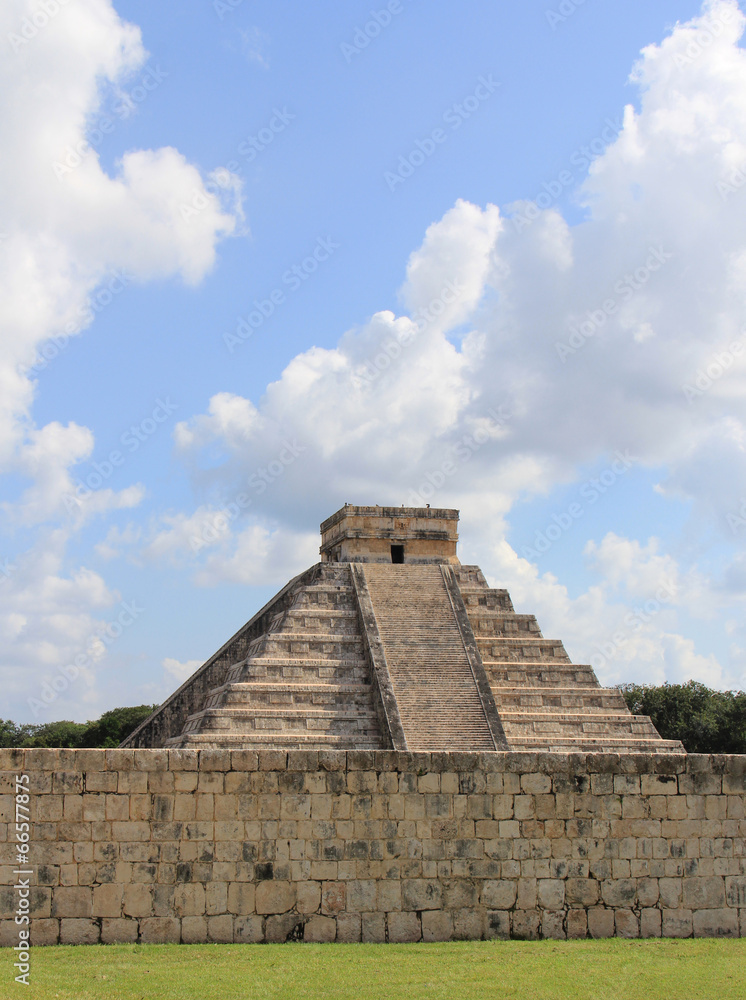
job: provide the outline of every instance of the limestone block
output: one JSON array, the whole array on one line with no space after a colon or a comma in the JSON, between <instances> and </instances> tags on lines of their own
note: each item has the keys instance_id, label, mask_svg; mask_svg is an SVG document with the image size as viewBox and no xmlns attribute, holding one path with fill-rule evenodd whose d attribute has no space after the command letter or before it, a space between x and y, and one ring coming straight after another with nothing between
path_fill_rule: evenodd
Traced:
<instances>
[{"instance_id":1,"label":"limestone block","mask_svg":"<svg viewBox=\"0 0 746 1000\"><path fill-rule=\"evenodd\" d=\"M389 942L415 942L421 940L421 926L419 916L413 912L393 912L388 915Z\"/></svg>"},{"instance_id":2,"label":"limestone block","mask_svg":"<svg viewBox=\"0 0 746 1000\"><path fill-rule=\"evenodd\" d=\"M725 906L725 889L723 877L718 876L706 877L684 878L683 883L683 904L685 908L689 908L693 910L705 908L717 909Z\"/></svg>"},{"instance_id":3,"label":"limestone block","mask_svg":"<svg viewBox=\"0 0 746 1000\"><path fill-rule=\"evenodd\" d=\"M240 915L253 913L255 909L255 900L256 888L253 883L243 882L232 882L227 887L227 897L226 901L227 909L230 913ZM214 901L209 912L214 915L220 908L218 901Z\"/></svg>"},{"instance_id":4,"label":"limestone block","mask_svg":"<svg viewBox=\"0 0 746 1000\"><path fill-rule=\"evenodd\" d=\"M644 938L661 937L661 911L656 908L645 908L641 910L640 923L640 936Z\"/></svg>"},{"instance_id":5,"label":"limestone block","mask_svg":"<svg viewBox=\"0 0 746 1000\"><path fill-rule=\"evenodd\" d=\"M640 785L640 776L632 774L615 774L613 778L613 783L614 793L620 795L639 795L641 790Z\"/></svg>"},{"instance_id":6,"label":"limestone block","mask_svg":"<svg viewBox=\"0 0 746 1000\"><path fill-rule=\"evenodd\" d=\"M233 943L233 924L234 918L229 914L207 916L207 941L215 943Z\"/></svg>"},{"instance_id":7,"label":"limestone block","mask_svg":"<svg viewBox=\"0 0 746 1000\"><path fill-rule=\"evenodd\" d=\"M377 906L378 910L387 912L394 911L398 911L402 909L402 885L401 881L393 879L383 880L378 882Z\"/></svg>"},{"instance_id":8,"label":"limestone block","mask_svg":"<svg viewBox=\"0 0 746 1000\"><path fill-rule=\"evenodd\" d=\"M662 906L669 909L675 909L679 908L682 894L682 878L661 878L659 881L660 898Z\"/></svg>"},{"instance_id":9,"label":"limestone block","mask_svg":"<svg viewBox=\"0 0 746 1000\"><path fill-rule=\"evenodd\" d=\"M417 911L440 908L442 897L442 888L439 882L432 880L408 879L402 884L402 909L406 911Z\"/></svg>"},{"instance_id":10,"label":"limestone block","mask_svg":"<svg viewBox=\"0 0 746 1000\"><path fill-rule=\"evenodd\" d=\"M370 912L361 914L362 922L361 927L362 941L365 943L381 943L386 941L386 919L384 914Z\"/></svg>"},{"instance_id":11,"label":"limestone block","mask_svg":"<svg viewBox=\"0 0 746 1000\"><path fill-rule=\"evenodd\" d=\"M637 880L637 902L642 907L652 907L657 903L660 894L658 880L654 878L641 878Z\"/></svg>"},{"instance_id":12,"label":"limestone block","mask_svg":"<svg viewBox=\"0 0 746 1000\"><path fill-rule=\"evenodd\" d=\"M97 921L90 919L64 919L60 919L60 943L75 945L98 943L100 936L100 929Z\"/></svg>"},{"instance_id":13,"label":"limestone block","mask_svg":"<svg viewBox=\"0 0 746 1000\"><path fill-rule=\"evenodd\" d=\"M361 941L362 935L362 923L360 914L350 913L340 913L337 917L337 936L336 941L344 943L356 943Z\"/></svg>"},{"instance_id":14,"label":"limestone block","mask_svg":"<svg viewBox=\"0 0 746 1000\"><path fill-rule=\"evenodd\" d=\"M39 918L32 921L30 931L30 939L32 946L54 945L58 943L59 937L59 922L57 919L45 918ZM11 946L18 944L18 929L16 926L14 939L10 942Z\"/></svg>"},{"instance_id":15,"label":"limestone block","mask_svg":"<svg viewBox=\"0 0 746 1000\"><path fill-rule=\"evenodd\" d=\"M304 881L296 883L296 908L299 913L309 914L314 913L318 910L321 900L321 887L318 882Z\"/></svg>"},{"instance_id":16,"label":"limestone block","mask_svg":"<svg viewBox=\"0 0 746 1000\"><path fill-rule=\"evenodd\" d=\"M664 909L662 912L662 936L665 938L684 938L691 937L693 932L692 915L692 911L685 909Z\"/></svg>"},{"instance_id":17,"label":"limestone block","mask_svg":"<svg viewBox=\"0 0 746 1000\"><path fill-rule=\"evenodd\" d=\"M220 881L212 881L205 884L205 911L207 915L214 915L228 911L228 883ZM237 878L237 883L243 886L244 880Z\"/></svg>"},{"instance_id":18,"label":"limestone block","mask_svg":"<svg viewBox=\"0 0 746 1000\"><path fill-rule=\"evenodd\" d=\"M153 912L153 886L146 884L129 884L124 886L123 901L123 911L124 915L134 917L149 917Z\"/></svg>"},{"instance_id":19,"label":"limestone block","mask_svg":"<svg viewBox=\"0 0 746 1000\"><path fill-rule=\"evenodd\" d=\"M548 775L541 773L529 773L520 775L520 781L522 792L532 795L542 795L550 793L552 789L552 783L551 779Z\"/></svg>"},{"instance_id":20,"label":"limestone block","mask_svg":"<svg viewBox=\"0 0 746 1000\"><path fill-rule=\"evenodd\" d=\"M261 943L264 939L264 930L262 917L256 916L243 915L234 918L233 927L233 937L234 943Z\"/></svg>"},{"instance_id":21,"label":"limestone block","mask_svg":"<svg viewBox=\"0 0 746 1000\"><path fill-rule=\"evenodd\" d=\"M660 774L642 774L640 780L640 787L642 796L673 795L677 795L679 791L676 775Z\"/></svg>"},{"instance_id":22,"label":"limestone block","mask_svg":"<svg viewBox=\"0 0 746 1000\"><path fill-rule=\"evenodd\" d=\"M490 909L501 910L508 910L515 904L517 896L517 882L510 880L491 880L484 883L481 894L481 903Z\"/></svg>"},{"instance_id":23,"label":"limestone block","mask_svg":"<svg viewBox=\"0 0 746 1000\"><path fill-rule=\"evenodd\" d=\"M566 879L565 894L567 904L572 907L585 907L592 906L598 901L599 895L599 886L597 881L589 878L579 878L574 877Z\"/></svg>"},{"instance_id":24,"label":"limestone block","mask_svg":"<svg viewBox=\"0 0 746 1000\"><path fill-rule=\"evenodd\" d=\"M555 879L539 879L537 883L538 891L537 895L538 901L538 905L542 908L548 910L556 910L560 909L564 906L565 896L565 884L563 880Z\"/></svg>"},{"instance_id":25,"label":"limestone block","mask_svg":"<svg viewBox=\"0 0 746 1000\"><path fill-rule=\"evenodd\" d=\"M138 922L136 919L114 918L104 918L101 922L101 941L106 944L125 943L136 943L138 939Z\"/></svg>"},{"instance_id":26,"label":"limestone block","mask_svg":"<svg viewBox=\"0 0 746 1000\"><path fill-rule=\"evenodd\" d=\"M256 888L256 912L260 914L283 914L294 906L296 896L294 883L283 881L266 880L259 883ZM269 753L269 751L260 751L260 758L262 753Z\"/></svg>"},{"instance_id":27,"label":"limestone block","mask_svg":"<svg viewBox=\"0 0 746 1000\"><path fill-rule=\"evenodd\" d=\"M181 941L186 944L199 943L204 943L207 939L207 919L203 916L186 916L181 919Z\"/></svg>"},{"instance_id":28,"label":"limestone block","mask_svg":"<svg viewBox=\"0 0 746 1000\"><path fill-rule=\"evenodd\" d=\"M98 917L116 918L120 916L122 909L123 886L115 884L104 884L93 887L93 896L92 915Z\"/></svg>"},{"instance_id":29,"label":"limestone block","mask_svg":"<svg viewBox=\"0 0 746 1000\"><path fill-rule=\"evenodd\" d=\"M62 886L55 888L52 900L51 917L70 918L83 918L90 917L92 913L92 890L87 887L69 887Z\"/></svg>"},{"instance_id":30,"label":"limestone block","mask_svg":"<svg viewBox=\"0 0 746 1000\"><path fill-rule=\"evenodd\" d=\"M180 920L174 917L145 917L140 922L140 938L143 943L178 943L180 939Z\"/></svg>"},{"instance_id":31,"label":"limestone block","mask_svg":"<svg viewBox=\"0 0 746 1000\"><path fill-rule=\"evenodd\" d=\"M336 937L337 930L336 919L320 915L311 916L305 926L304 940L308 942L326 943L333 942Z\"/></svg>"},{"instance_id":32,"label":"limestone block","mask_svg":"<svg viewBox=\"0 0 746 1000\"><path fill-rule=\"evenodd\" d=\"M447 941L453 939L454 927L453 918L450 912L439 910L426 911L422 915L422 939L425 941Z\"/></svg>"},{"instance_id":33,"label":"limestone block","mask_svg":"<svg viewBox=\"0 0 746 1000\"><path fill-rule=\"evenodd\" d=\"M564 940L567 936L564 919L565 915L563 910L544 910L541 916L541 929L540 936L547 939Z\"/></svg>"},{"instance_id":34,"label":"limestone block","mask_svg":"<svg viewBox=\"0 0 746 1000\"><path fill-rule=\"evenodd\" d=\"M598 907L590 907L587 912L589 933L592 938L609 938L614 936L614 910Z\"/></svg>"},{"instance_id":35,"label":"limestone block","mask_svg":"<svg viewBox=\"0 0 746 1000\"><path fill-rule=\"evenodd\" d=\"M510 936L510 911L506 910L499 910L495 911L487 911L486 918L485 939L508 939Z\"/></svg>"},{"instance_id":36,"label":"limestone block","mask_svg":"<svg viewBox=\"0 0 746 1000\"><path fill-rule=\"evenodd\" d=\"M484 937L485 929L485 913L481 908L473 907L474 908L453 909L452 913L454 925L453 937L457 940L479 940Z\"/></svg>"},{"instance_id":37,"label":"limestone block","mask_svg":"<svg viewBox=\"0 0 746 1000\"><path fill-rule=\"evenodd\" d=\"M693 912L693 933L695 937L739 937L738 917L737 910L730 908L721 909L701 909Z\"/></svg>"},{"instance_id":38,"label":"limestone block","mask_svg":"<svg viewBox=\"0 0 746 1000\"><path fill-rule=\"evenodd\" d=\"M731 907L746 907L746 875L735 877L727 877L725 881L726 889L726 897L727 905Z\"/></svg>"},{"instance_id":39,"label":"limestone block","mask_svg":"<svg viewBox=\"0 0 746 1000\"><path fill-rule=\"evenodd\" d=\"M372 880L352 880L347 884L346 891L347 900L346 905L350 911L363 913L372 911L376 909L376 882Z\"/></svg>"},{"instance_id":40,"label":"limestone block","mask_svg":"<svg viewBox=\"0 0 746 1000\"><path fill-rule=\"evenodd\" d=\"M588 929L587 914L584 909L571 909L567 911L567 935L568 939L583 939L587 937Z\"/></svg>"},{"instance_id":41,"label":"limestone block","mask_svg":"<svg viewBox=\"0 0 746 1000\"><path fill-rule=\"evenodd\" d=\"M601 891L603 900L608 906L621 907L630 907L635 904L637 888L637 884L635 879L627 878L616 878L612 880L605 880L601 885Z\"/></svg>"},{"instance_id":42,"label":"limestone block","mask_svg":"<svg viewBox=\"0 0 746 1000\"><path fill-rule=\"evenodd\" d=\"M303 939L303 934L306 918L300 917L294 913L287 913L279 915L274 915L267 917L265 925L265 940L269 943L280 943L294 940L298 941Z\"/></svg>"},{"instance_id":43,"label":"limestone block","mask_svg":"<svg viewBox=\"0 0 746 1000\"><path fill-rule=\"evenodd\" d=\"M615 927L615 933L617 937L628 938L636 938L640 936L640 929L638 917L631 909L620 908L614 911Z\"/></svg>"},{"instance_id":44,"label":"limestone block","mask_svg":"<svg viewBox=\"0 0 746 1000\"><path fill-rule=\"evenodd\" d=\"M530 910L536 908L537 904L537 879L530 877L524 877L519 879L516 905L517 909L524 910Z\"/></svg>"},{"instance_id":45,"label":"limestone block","mask_svg":"<svg viewBox=\"0 0 746 1000\"><path fill-rule=\"evenodd\" d=\"M541 914L538 910L533 909L529 910L516 910L512 914L512 937L521 940L538 940L540 936Z\"/></svg>"}]
</instances>

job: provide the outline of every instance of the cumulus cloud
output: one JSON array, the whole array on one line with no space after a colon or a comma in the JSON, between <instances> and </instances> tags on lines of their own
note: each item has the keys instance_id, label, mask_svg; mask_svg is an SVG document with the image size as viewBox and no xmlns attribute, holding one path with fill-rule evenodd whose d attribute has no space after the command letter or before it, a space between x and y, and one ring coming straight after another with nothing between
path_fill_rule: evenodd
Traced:
<instances>
[{"instance_id":1,"label":"cumulus cloud","mask_svg":"<svg viewBox=\"0 0 746 1000\"><path fill-rule=\"evenodd\" d=\"M311 348L295 357L259 401L217 393L206 412L179 425L176 442L199 488L227 497L275 463L288 442L296 442L301 454L253 495L253 508L232 530L233 556L202 570L203 579L233 576L243 538L256 547L255 527L269 520L291 532L305 523L304 495L333 510L343 500L396 504L417 501L462 508L466 542L482 532L480 557L495 578L513 581L530 606L543 603L578 647L589 650L661 579L672 576L676 599L631 636L619 656L634 676L730 676L714 659L697 655L684 635L684 607L717 614L716 582L696 566L682 566L655 541L620 538L589 539L588 559L600 582L573 601L559 583L519 558L500 537L515 503L579 479L583 467L629 451L640 468L659 469L658 495L692 503L691 532L705 548L713 531L732 544L733 532L724 533L726 516L744 501L743 445L746 416L746 354L743 337L743 277L746 255L746 185L738 172L746 161L746 54L739 44L746 21L735 0L709 0L699 17L675 27L662 43L645 47L631 77L638 90L638 105L626 107L617 135L595 159L577 195L586 217L571 227L552 203L480 207L461 201L428 229L421 247L411 255L401 293L403 315L383 311L341 337L335 349Z\"/></svg>"},{"instance_id":2,"label":"cumulus cloud","mask_svg":"<svg viewBox=\"0 0 746 1000\"><path fill-rule=\"evenodd\" d=\"M183 683L197 668L201 666L203 661L199 660L191 660L183 662L173 658L164 658L162 662L162 666L167 673L176 678L179 684Z\"/></svg>"},{"instance_id":3,"label":"cumulus cloud","mask_svg":"<svg viewBox=\"0 0 746 1000\"><path fill-rule=\"evenodd\" d=\"M55 336L60 341L83 330L94 316L87 304L100 282L115 273L139 281L178 275L189 284L197 281L214 265L217 241L234 230L237 220L235 179L228 178L224 203L218 186L208 191L198 170L173 148L125 152L113 176L103 169L95 145L88 140L89 126L100 114L105 96L141 71L147 57L138 28L119 19L108 0L96 0L64 7L34 34L20 32L26 19L32 26L36 5L30 0L12 0L0 10L0 36L20 39L0 67L0 118L3 122L4 157L0 169L0 217L3 221L3 238L0 242L0 328L3 334L0 358L0 468L27 471L34 460L38 479L55 479L54 471L45 470L44 454L33 434L54 436L60 450L48 457L58 468L66 451L72 463L83 448L84 429L58 426L35 433L30 422L34 392L33 369L40 347ZM159 69L151 78L167 87L167 74ZM196 202L201 210L184 213Z\"/></svg>"},{"instance_id":4,"label":"cumulus cloud","mask_svg":"<svg viewBox=\"0 0 746 1000\"><path fill-rule=\"evenodd\" d=\"M131 283L176 276L193 285L215 264L217 243L242 224L239 180L225 171L211 183L175 148L127 150L110 174L101 164L94 135L109 106L122 109L112 123L136 110L125 88L133 84L147 92L169 84L167 71L148 64L139 29L119 18L109 0L88 0L59 6L51 13L32 0L9 0L0 7L0 36L8 47L0 63L0 117L3 139L0 187L0 473L13 475L17 496L2 509L13 528L43 526L25 555L14 557L15 571L1 580L5 593L0 631L7 641L2 659L13 690L38 689L75 654L88 657L78 673L94 680L94 664L106 654L106 644L95 638L99 610L117 601L99 575L71 561L65 551L71 533L96 514L138 506L145 490L137 483L119 491L100 489L65 508L65 496L76 496L75 466L92 454L95 439L89 428L52 422L38 428L34 421L35 375L51 356L93 322L95 295L119 293ZM93 697L94 685L86 684L80 700Z\"/></svg>"}]
</instances>

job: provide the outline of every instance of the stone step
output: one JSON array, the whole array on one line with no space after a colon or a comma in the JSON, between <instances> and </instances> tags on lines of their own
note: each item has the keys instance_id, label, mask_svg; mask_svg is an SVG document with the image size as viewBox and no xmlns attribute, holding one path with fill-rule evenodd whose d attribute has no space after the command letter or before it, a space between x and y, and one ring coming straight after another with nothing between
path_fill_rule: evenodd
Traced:
<instances>
[{"instance_id":1,"label":"stone step","mask_svg":"<svg viewBox=\"0 0 746 1000\"><path fill-rule=\"evenodd\" d=\"M304 708L300 710L290 708L254 709L247 710L224 705L219 710L204 710L188 720L184 728L184 734L198 731L203 733L229 731L246 733L276 731L303 731L350 735L361 733L375 736L378 731L378 719L374 712L358 710L346 712Z\"/></svg>"},{"instance_id":2,"label":"stone step","mask_svg":"<svg viewBox=\"0 0 746 1000\"><path fill-rule=\"evenodd\" d=\"M275 632L265 634L250 652L253 659L261 654L279 655L289 658L324 658L333 660L346 659L352 654L362 655L362 639L360 635L348 634L336 634L304 633L296 631L287 633Z\"/></svg>"},{"instance_id":3,"label":"stone step","mask_svg":"<svg viewBox=\"0 0 746 1000\"><path fill-rule=\"evenodd\" d=\"M359 626L356 613L348 611L339 611L312 609L295 609L287 612L282 621L268 633L266 637L277 636L284 636L290 634L301 634L305 636L314 636L322 635L333 638L342 635L359 635Z\"/></svg>"},{"instance_id":4,"label":"stone step","mask_svg":"<svg viewBox=\"0 0 746 1000\"><path fill-rule=\"evenodd\" d=\"M305 617L313 619L321 618L330 620L345 619L357 620L358 616L356 610L352 609L328 608L320 607L316 605L310 605L301 607L295 606L289 609L284 614L285 619L301 618Z\"/></svg>"},{"instance_id":5,"label":"stone step","mask_svg":"<svg viewBox=\"0 0 746 1000\"><path fill-rule=\"evenodd\" d=\"M374 709L372 679L364 652L354 588L349 564L320 565L314 584L301 586L292 596L292 604L266 619L268 630L254 638L230 666L221 685L211 690L200 710L188 717L182 736L168 745L189 746L270 746L351 749L380 749L384 746L378 717Z\"/></svg>"},{"instance_id":6,"label":"stone step","mask_svg":"<svg viewBox=\"0 0 746 1000\"><path fill-rule=\"evenodd\" d=\"M560 640L537 637L532 635L518 636L481 636L475 633L475 637L483 662L491 661L522 662L545 662L567 663L571 662Z\"/></svg>"},{"instance_id":7,"label":"stone step","mask_svg":"<svg viewBox=\"0 0 746 1000\"><path fill-rule=\"evenodd\" d=\"M600 686L593 670L589 665L566 663L503 661L484 660L484 667L496 698L499 691L505 688L534 687L544 687L549 690L577 684L583 687L594 687L600 691Z\"/></svg>"},{"instance_id":8,"label":"stone step","mask_svg":"<svg viewBox=\"0 0 746 1000\"><path fill-rule=\"evenodd\" d=\"M303 683L315 685L330 683L351 683L370 684L370 675L364 663L358 664L341 664L331 658L316 664L311 664L299 658L298 660L287 659L281 664L269 664L255 663L250 668L237 670L226 677L226 683Z\"/></svg>"},{"instance_id":9,"label":"stone step","mask_svg":"<svg viewBox=\"0 0 746 1000\"><path fill-rule=\"evenodd\" d=\"M523 716L516 718L508 714L500 713L507 739L526 736L539 736L551 738L553 734L608 736L632 736L654 738L657 733L650 720L643 717L625 716L591 716L579 714L571 715L541 716Z\"/></svg>"},{"instance_id":10,"label":"stone step","mask_svg":"<svg viewBox=\"0 0 746 1000\"><path fill-rule=\"evenodd\" d=\"M408 748L412 750L437 749L495 749L494 744L454 612L439 565L391 565L365 564L364 572Z\"/></svg>"},{"instance_id":11,"label":"stone step","mask_svg":"<svg viewBox=\"0 0 746 1000\"><path fill-rule=\"evenodd\" d=\"M617 752L621 753L636 752L653 753L684 752L680 741L664 740L659 737L653 738L641 738L629 736L621 740L617 737L596 737L586 736L572 737L563 735L555 737L513 737L508 740L510 750L540 750L546 752Z\"/></svg>"},{"instance_id":12,"label":"stone step","mask_svg":"<svg viewBox=\"0 0 746 1000\"><path fill-rule=\"evenodd\" d=\"M385 749L380 739L362 736L347 738L343 735L332 735L321 733L291 733L284 731L256 733L194 733L187 736L180 736L166 742L166 747L197 749L204 747L223 749L253 749L258 748L360 750L374 750Z\"/></svg>"},{"instance_id":13,"label":"stone step","mask_svg":"<svg viewBox=\"0 0 746 1000\"><path fill-rule=\"evenodd\" d=\"M515 638L543 638L535 617L531 615L500 615L496 614L489 616L483 608L478 611L467 609L471 626L475 635L484 637L491 636Z\"/></svg>"},{"instance_id":14,"label":"stone step","mask_svg":"<svg viewBox=\"0 0 746 1000\"><path fill-rule=\"evenodd\" d=\"M264 683L260 681L227 684L213 692L204 708L215 708L220 704L232 707L253 705L259 708L276 705L297 706L299 710L314 706L351 707L355 706L361 710L372 710L372 702L373 692L370 684L296 684L285 682Z\"/></svg>"},{"instance_id":15,"label":"stone step","mask_svg":"<svg viewBox=\"0 0 746 1000\"><path fill-rule=\"evenodd\" d=\"M502 711L517 711L521 709L529 709L535 712L544 711L552 711L575 708L590 712L604 711L610 709L626 712L627 706L620 692L615 689L609 689L589 687L555 687L503 686L493 691Z\"/></svg>"},{"instance_id":16,"label":"stone step","mask_svg":"<svg viewBox=\"0 0 746 1000\"><path fill-rule=\"evenodd\" d=\"M467 588L484 590L489 588L486 580L479 566L462 563L453 567L454 573L461 589Z\"/></svg>"}]
</instances>

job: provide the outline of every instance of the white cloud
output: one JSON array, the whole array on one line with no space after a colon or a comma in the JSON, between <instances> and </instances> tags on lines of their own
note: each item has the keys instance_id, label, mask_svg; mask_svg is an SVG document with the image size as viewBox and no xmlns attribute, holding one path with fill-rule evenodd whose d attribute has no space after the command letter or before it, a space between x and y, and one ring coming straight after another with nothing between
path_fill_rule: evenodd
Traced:
<instances>
[{"instance_id":1,"label":"white cloud","mask_svg":"<svg viewBox=\"0 0 746 1000\"><path fill-rule=\"evenodd\" d=\"M199 660L190 660L183 663L173 658L163 658L162 665L166 672L176 678L180 685L197 669L202 665L203 661Z\"/></svg>"},{"instance_id":2,"label":"white cloud","mask_svg":"<svg viewBox=\"0 0 746 1000\"><path fill-rule=\"evenodd\" d=\"M253 514L294 532L307 524L303 498L310 494L331 512L342 500L399 504L427 485L427 502L461 507L467 537L500 538L514 502L580 479L582 467L629 450L640 468L661 468L659 494L692 501L689 549L706 552L713 532L732 544L733 532L723 533L727 511L737 510L746 495L743 454L746 420L746 351L693 399L683 390L721 351L742 340L746 234L746 184L724 195L721 181L746 161L746 52L738 46L746 21L734 0L712 0L699 18L677 25L661 44L648 46L631 76L640 93L639 108L627 107L619 135L594 162L579 194L587 219L571 228L556 208L534 209L530 226L515 223L492 204L482 209L461 200L428 230L421 247L411 255L401 296L408 314L376 313L366 325L343 335L335 349L312 348L295 357L258 402L218 393L206 413L180 424L177 441L199 487L228 497L258 469L275 459L284 440L298 440L304 454L254 498ZM613 532L588 544L587 555L599 582L573 601L563 586L498 542L480 559L496 580L515 586L526 608L539 607L576 649L592 650L615 632L638 600L652 600L661 581L672 580L674 599L624 640L608 677L696 676L734 680L727 665L695 653L685 633L689 619L721 615L717 582L695 564L684 565L658 542L623 538ZM208 577L234 579L235 563L210 551ZM227 453L223 464L199 473L201 456ZM249 532L246 543L261 550L261 542ZM714 21L723 28L711 43Z\"/></svg>"},{"instance_id":3,"label":"white cloud","mask_svg":"<svg viewBox=\"0 0 746 1000\"><path fill-rule=\"evenodd\" d=\"M234 230L238 216L235 178L227 178L224 203L206 188L198 170L173 148L127 151L113 177L103 171L95 145L86 141L88 125L99 117L108 88L115 91L144 65L146 54L137 28L119 19L108 0L92 0L64 7L0 66L0 119L3 123L4 158L0 167L0 211L5 237L0 243L0 387L0 469L27 468L35 460L38 480L53 479L60 473L45 467L45 453L32 436L54 434L73 462L84 447L82 428L33 429L30 419L34 388L31 376L22 372L34 363L39 347L50 338L73 335L90 322L87 302L101 280L117 270L140 282L179 274L188 284L198 281L214 264L217 241ZM11 0L0 10L0 36L15 35L37 8L31 0ZM167 73L159 68L150 76L154 86L168 86ZM63 461L57 454L48 456L59 471ZM189 215L182 206L203 206Z\"/></svg>"},{"instance_id":4,"label":"white cloud","mask_svg":"<svg viewBox=\"0 0 746 1000\"><path fill-rule=\"evenodd\" d=\"M0 116L4 151L0 167L0 473L14 474L19 496L2 507L11 526L43 526L26 553L12 558L17 568L0 583L4 591L0 631L8 641L0 652L9 694L35 693L77 654L89 656L69 700L60 693L56 709L68 712L97 697L95 666L107 650L95 636L101 610L119 600L99 575L65 556L69 536L93 515L138 505L144 494L142 485L95 490L79 503L64 504L76 492L75 466L92 454L95 439L89 428L54 421L37 428L33 419L34 367L45 344L57 351L94 320L90 302L102 282L121 292L129 283L176 276L193 285L215 264L217 243L242 222L239 180L224 171L209 191L198 169L174 148L128 150L110 175L102 166L90 131L108 114L115 128L124 115L107 109L125 107L126 89L133 77L147 92L170 85L167 70L149 65L138 28L120 19L109 0L86 0L61 6L39 27L35 0L7 0L0 8L0 36L8 48L0 64Z\"/></svg>"},{"instance_id":5,"label":"white cloud","mask_svg":"<svg viewBox=\"0 0 746 1000\"><path fill-rule=\"evenodd\" d=\"M42 533L33 548L10 563L8 573L0 582L0 633L5 641L0 647L0 662L6 702L18 704L23 720L49 721L50 716L43 706L49 705L54 717L78 718L81 704L95 704L102 695L96 666L106 659L110 636L103 643L100 636L122 595L110 589L98 573L83 566L66 573L65 567L68 533L60 529Z\"/></svg>"}]
</instances>

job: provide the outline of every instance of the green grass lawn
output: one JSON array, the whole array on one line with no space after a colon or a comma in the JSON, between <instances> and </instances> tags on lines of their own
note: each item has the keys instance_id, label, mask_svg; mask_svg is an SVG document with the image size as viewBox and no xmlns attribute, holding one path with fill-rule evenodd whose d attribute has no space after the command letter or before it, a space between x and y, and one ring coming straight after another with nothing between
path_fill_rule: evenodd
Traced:
<instances>
[{"instance_id":1,"label":"green grass lawn","mask_svg":"<svg viewBox=\"0 0 746 1000\"><path fill-rule=\"evenodd\" d=\"M700 1000L743 1000L746 995L746 940L698 940L537 942L465 942L407 945L129 945L38 948L32 951L31 987L14 983L10 949L0 949L0 997L54 998L58 1000L230 1000L295 1000L308 997L335 1000L504 1000Z\"/></svg>"}]
</instances>

